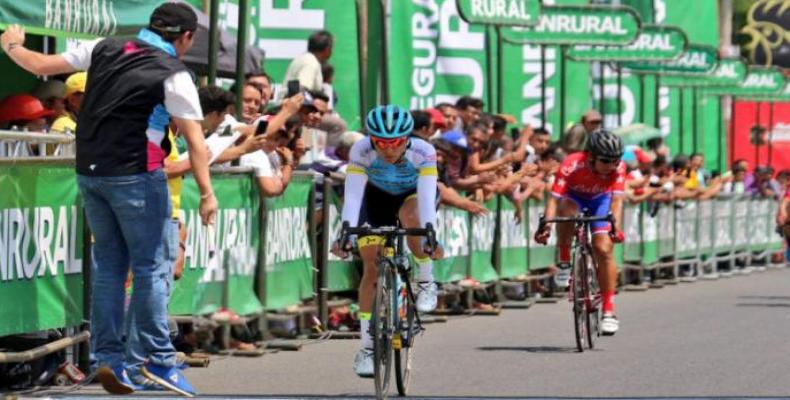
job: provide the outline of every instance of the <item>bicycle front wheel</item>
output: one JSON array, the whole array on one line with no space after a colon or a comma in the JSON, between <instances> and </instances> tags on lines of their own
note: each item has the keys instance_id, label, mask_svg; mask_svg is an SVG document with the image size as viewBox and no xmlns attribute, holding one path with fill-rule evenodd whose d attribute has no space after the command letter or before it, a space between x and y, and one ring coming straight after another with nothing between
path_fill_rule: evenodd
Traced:
<instances>
[{"instance_id":1,"label":"bicycle front wheel","mask_svg":"<svg viewBox=\"0 0 790 400\"><path fill-rule=\"evenodd\" d=\"M374 380L377 399L381 400L387 398L391 378L392 354L392 338L391 333L393 332L392 289L395 284L389 264L385 262L379 265L379 275L377 281L376 296L374 302L374 311L372 319L374 340Z\"/></svg>"},{"instance_id":2,"label":"bicycle front wheel","mask_svg":"<svg viewBox=\"0 0 790 400\"><path fill-rule=\"evenodd\" d=\"M410 382L413 353L413 348L416 334L418 333L415 316L415 308L412 302L405 281L397 291L398 295L395 299L393 306L393 310L398 310L395 320L396 334L398 340L393 340L395 372L397 388L400 396L406 396Z\"/></svg>"},{"instance_id":3,"label":"bicycle front wheel","mask_svg":"<svg viewBox=\"0 0 790 400\"><path fill-rule=\"evenodd\" d=\"M589 291L587 285L588 281L587 272L587 257L580 248L575 253L572 275L572 287L571 287L573 299L574 328L577 348L578 352L583 352L585 347L589 346L590 340L589 330L590 324L587 303Z\"/></svg>"}]
</instances>

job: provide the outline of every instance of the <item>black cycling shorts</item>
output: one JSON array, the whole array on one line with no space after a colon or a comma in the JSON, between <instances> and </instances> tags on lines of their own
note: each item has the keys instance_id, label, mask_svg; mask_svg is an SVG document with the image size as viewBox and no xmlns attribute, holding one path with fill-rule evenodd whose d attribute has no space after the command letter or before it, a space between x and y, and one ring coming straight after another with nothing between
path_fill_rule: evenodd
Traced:
<instances>
[{"instance_id":1,"label":"black cycling shorts","mask_svg":"<svg viewBox=\"0 0 790 400\"><path fill-rule=\"evenodd\" d=\"M358 226L363 226L365 223L374 228L388 226L398 226L399 212L404 203L410 198L416 197L416 189L411 190L398 195L394 195L378 188L372 184L368 183L365 188L360 213L360 218Z\"/></svg>"}]
</instances>

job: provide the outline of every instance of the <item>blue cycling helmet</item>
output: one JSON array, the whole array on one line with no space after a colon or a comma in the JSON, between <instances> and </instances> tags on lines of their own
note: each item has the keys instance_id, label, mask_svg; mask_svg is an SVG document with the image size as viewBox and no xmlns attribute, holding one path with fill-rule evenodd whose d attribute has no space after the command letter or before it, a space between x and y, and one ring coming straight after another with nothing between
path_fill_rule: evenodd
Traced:
<instances>
[{"instance_id":1,"label":"blue cycling helmet","mask_svg":"<svg viewBox=\"0 0 790 400\"><path fill-rule=\"evenodd\" d=\"M383 139L395 139L409 135L412 131L414 126L414 121L409 111L396 105L387 105L385 106L378 106L371 110L368 114L365 122L368 133L375 137Z\"/></svg>"}]
</instances>

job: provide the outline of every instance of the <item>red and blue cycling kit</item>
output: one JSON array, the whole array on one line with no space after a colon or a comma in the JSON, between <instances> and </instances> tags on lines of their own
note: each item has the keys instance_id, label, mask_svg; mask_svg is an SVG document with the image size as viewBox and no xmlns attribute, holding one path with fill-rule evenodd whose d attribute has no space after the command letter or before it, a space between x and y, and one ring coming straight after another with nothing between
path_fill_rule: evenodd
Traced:
<instances>
[{"instance_id":1,"label":"red and blue cycling kit","mask_svg":"<svg viewBox=\"0 0 790 400\"><path fill-rule=\"evenodd\" d=\"M622 195L624 191L626 171L626 165L621 161L613 172L607 175L602 175L595 172L590 162L588 152L578 152L568 155L560 166L552 188L552 195L558 198L570 199L576 204L580 211L586 209L591 216L606 216L610 210L612 195ZM610 229L608 222L601 221L592 223L593 234L608 233Z\"/></svg>"}]
</instances>

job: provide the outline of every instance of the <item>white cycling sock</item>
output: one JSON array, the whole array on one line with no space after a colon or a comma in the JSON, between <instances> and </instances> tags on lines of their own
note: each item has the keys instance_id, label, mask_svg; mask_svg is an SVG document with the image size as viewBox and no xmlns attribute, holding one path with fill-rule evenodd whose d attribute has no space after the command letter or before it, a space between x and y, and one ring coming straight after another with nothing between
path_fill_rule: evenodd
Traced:
<instances>
[{"instance_id":1,"label":"white cycling sock","mask_svg":"<svg viewBox=\"0 0 790 400\"><path fill-rule=\"evenodd\" d=\"M362 348L369 349L373 349L373 340L369 330L370 324L370 319L360 319L360 331L362 342Z\"/></svg>"},{"instance_id":2,"label":"white cycling sock","mask_svg":"<svg viewBox=\"0 0 790 400\"><path fill-rule=\"evenodd\" d=\"M429 257L422 259L415 257L415 261L417 262L419 268L418 281L421 282L434 282L433 269L433 260Z\"/></svg>"}]
</instances>

